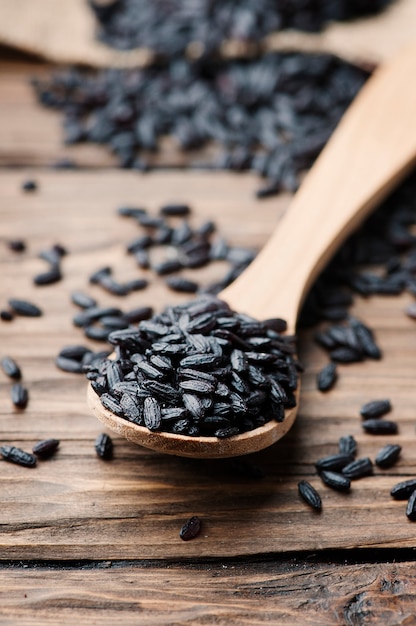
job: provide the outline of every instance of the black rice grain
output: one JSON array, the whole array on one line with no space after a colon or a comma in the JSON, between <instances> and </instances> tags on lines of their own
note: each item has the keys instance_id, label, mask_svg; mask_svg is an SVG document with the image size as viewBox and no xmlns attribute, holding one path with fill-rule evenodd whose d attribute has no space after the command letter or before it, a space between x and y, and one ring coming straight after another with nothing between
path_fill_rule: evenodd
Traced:
<instances>
[{"instance_id":1,"label":"black rice grain","mask_svg":"<svg viewBox=\"0 0 416 626\"><path fill-rule=\"evenodd\" d=\"M408 498L416 489L416 479L410 479L405 481L400 482L393 486L390 492L390 494L394 499L399 500L404 500Z\"/></svg>"},{"instance_id":2,"label":"black rice grain","mask_svg":"<svg viewBox=\"0 0 416 626\"><path fill-rule=\"evenodd\" d=\"M133 396L128 393L124 393L121 397L120 404L123 410L125 418L140 425L144 425L143 416L143 411L141 405L138 405Z\"/></svg>"},{"instance_id":3,"label":"black rice grain","mask_svg":"<svg viewBox=\"0 0 416 626\"><path fill-rule=\"evenodd\" d=\"M102 433L97 436L95 443L95 450L98 456L103 459L107 460L111 458L113 454L113 442L110 436L106 433Z\"/></svg>"},{"instance_id":4,"label":"black rice grain","mask_svg":"<svg viewBox=\"0 0 416 626\"><path fill-rule=\"evenodd\" d=\"M190 280L180 277L170 277L166 279L166 285L174 291L185 293L197 293L199 286L195 281Z\"/></svg>"},{"instance_id":5,"label":"black rice grain","mask_svg":"<svg viewBox=\"0 0 416 626\"><path fill-rule=\"evenodd\" d=\"M97 303L95 299L81 291L74 291L71 295L72 302L83 309L86 309L97 306Z\"/></svg>"},{"instance_id":6,"label":"black rice grain","mask_svg":"<svg viewBox=\"0 0 416 626\"><path fill-rule=\"evenodd\" d=\"M11 398L13 403L15 407L21 409L25 409L28 403L29 397L28 390L20 383L15 383L11 389Z\"/></svg>"},{"instance_id":7,"label":"black rice grain","mask_svg":"<svg viewBox=\"0 0 416 626\"><path fill-rule=\"evenodd\" d=\"M60 443L60 441L51 437L50 439L43 440L38 442L33 446L32 451L36 456L43 458L47 458L53 455L56 451Z\"/></svg>"},{"instance_id":8,"label":"black rice grain","mask_svg":"<svg viewBox=\"0 0 416 626\"><path fill-rule=\"evenodd\" d=\"M44 105L64 112L66 139L69 143L87 141L107 145L117 156L121 167L141 168L141 151L157 149L163 136L169 135L185 150L213 142L220 143L227 153L215 166L233 170L253 169L269 180L267 193L278 193L282 188L295 189L298 173L311 165L322 148L340 117L368 76L367 72L325 55L271 53L252 60L213 61L208 59L195 63L184 58L178 59L174 52L168 61L134 71L112 70L89 74L73 69L67 73L50 79L33 81L39 101ZM143 227L156 228L165 225L163 220L139 213L136 218ZM184 232L174 238L174 244L182 244L186 240ZM159 43L172 41L170 33L159 38ZM190 261L189 266L203 262L199 255ZM160 21L169 27L170 19ZM209 40L214 36L214 31L209 30ZM165 15L166 5L158 14ZM263 166L258 167L259 160L263 160Z\"/></svg>"},{"instance_id":9,"label":"black rice grain","mask_svg":"<svg viewBox=\"0 0 416 626\"><path fill-rule=\"evenodd\" d=\"M298 491L303 500L310 506L315 510L320 512L322 509L322 503L321 498L319 494L313 486L306 480L303 480L298 483Z\"/></svg>"},{"instance_id":10,"label":"black rice grain","mask_svg":"<svg viewBox=\"0 0 416 626\"><path fill-rule=\"evenodd\" d=\"M166 204L160 208L160 214L164 216L179 216L181 217L188 216L191 212L190 206L186 204Z\"/></svg>"},{"instance_id":11,"label":"black rice grain","mask_svg":"<svg viewBox=\"0 0 416 626\"><path fill-rule=\"evenodd\" d=\"M62 278L62 274L59 265L54 265L53 267L45 272L39 273L33 278L33 282L35 285L42 286L53 284L60 281Z\"/></svg>"},{"instance_id":12,"label":"black rice grain","mask_svg":"<svg viewBox=\"0 0 416 626\"><path fill-rule=\"evenodd\" d=\"M231 427L221 428L216 430L214 434L217 438L222 439L227 438L238 435L240 431L238 427L233 427L229 426Z\"/></svg>"},{"instance_id":13,"label":"black rice grain","mask_svg":"<svg viewBox=\"0 0 416 626\"><path fill-rule=\"evenodd\" d=\"M391 411L392 409L391 403L389 399L383 399L381 400L374 400L369 402L362 406L360 410L360 414L363 418L368 419L381 417Z\"/></svg>"},{"instance_id":14,"label":"black rice grain","mask_svg":"<svg viewBox=\"0 0 416 626\"><path fill-rule=\"evenodd\" d=\"M410 521L416 521L416 489L411 495L408 501L406 509L406 515Z\"/></svg>"},{"instance_id":15,"label":"black rice grain","mask_svg":"<svg viewBox=\"0 0 416 626\"><path fill-rule=\"evenodd\" d=\"M80 327L89 325L93 322L103 317L108 316L119 316L123 315L122 311L116 307L107 307L93 306L78 313L73 317L73 321L74 325Z\"/></svg>"},{"instance_id":16,"label":"black rice grain","mask_svg":"<svg viewBox=\"0 0 416 626\"><path fill-rule=\"evenodd\" d=\"M149 269L150 267L150 259L147 250L141 249L139 250L138 250L134 253L134 257L138 266L142 269Z\"/></svg>"},{"instance_id":17,"label":"black rice grain","mask_svg":"<svg viewBox=\"0 0 416 626\"><path fill-rule=\"evenodd\" d=\"M146 249L150 247L154 242L153 238L150 235L146 234L135 238L127 244L126 249L127 253L131 254L135 254Z\"/></svg>"},{"instance_id":18,"label":"black rice grain","mask_svg":"<svg viewBox=\"0 0 416 626\"><path fill-rule=\"evenodd\" d=\"M130 281L124 284L124 287L127 291L129 293L137 291L140 291L144 289L148 286L148 280L143 278L138 278Z\"/></svg>"},{"instance_id":19,"label":"black rice grain","mask_svg":"<svg viewBox=\"0 0 416 626\"><path fill-rule=\"evenodd\" d=\"M114 413L130 420L133 414L130 399L128 412L118 400L124 392L130 394L138 408L137 417L151 430L162 430L179 434L223 437L235 435L260 426L272 419L283 421L286 409L294 406L293 390L297 384L297 369L292 357L294 338L290 336L284 337L274 330L247 316L233 312L225 303L211 296L203 296L197 300L172 307L148 320L141 321L137 326L111 332L108 339L116 348L116 360L106 359L98 366L101 373L107 371L105 382L100 381L99 370L88 368L88 376L92 375L92 388L100 395L103 405L110 410L115 401ZM123 378L128 385L138 385L134 389L120 388L120 382ZM224 329L224 325L235 329L234 333ZM116 381L112 374L115 368L118 372Z\"/></svg>"},{"instance_id":20,"label":"black rice grain","mask_svg":"<svg viewBox=\"0 0 416 626\"><path fill-rule=\"evenodd\" d=\"M138 215L143 215L147 213L146 209L138 207L128 206L122 206L117 209L117 213L119 216L126 217L136 218L137 220Z\"/></svg>"},{"instance_id":21,"label":"black rice grain","mask_svg":"<svg viewBox=\"0 0 416 626\"><path fill-rule=\"evenodd\" d=\"M330 471L322 471L319 475L323 482L329 487L335 490L340 491L346 491L350 489L351 483L350 479L342 474Z\"/></svg>"},{"instance_id":22,"label":"black rice grain","mask_svg":"<svg viewBox=\"0 0 416 626\"><path fill-rule=\"evenodd\" d=\"M0 317L2 321L12 321L14 318L13 314L10 311L6 310L1 310L0 313Z\"/></svg>"},{"instance_id":23,"label":"black rice grain","mask_svg":"<svg viewBox=\"0 0 416 626\"><path fill-rule=\"evenodd\" d=\"M56 366L63 371L71 373L81 374L84 373L83 365L81 361L77 359L67 357L58 355L55 360Z\"/></svg>"},{"instance_id":24,"label":"black rice grain","mask_svg":"<svg viewBox=\"0 0 416 626\"><path fill-rule=\"evenodd\" d=\"M352 435L341 436L338 443L339 453L346 455L350 455L354 457L357 451L357 443Z\"/></svg>"},{"instance_id":25,"label":"black rice grain","mask_svg":"<svg viewBox=\"0 0 416 626\"><path fill-rule=\"evenodd\" d=\"M364 430L368 433L376 435L382 435L397 434L398 430L398 426L396 422L375 418L373 419L369 419L362 422L362 426Z\"/></svg>"},{"instance_id":26,"label":"black rice grain","mask_svg":"<svg viewBox=\"0 0 416 626\"><path fill-rule=\"evenodd\" d=\"M110 411L116 415L120 416L120 417L124 416L124 412L121 406L119 401L108 393L105 392L100 395L100 400L103 406ZM95 391L94 382L98 384L98 380L91 383L91 384ZM103 388L106 389L106 386L103 385Z\"/></svg>"},{"instance_id":27,"label":"black rice grain","mask_svg":"<svg viewBox=\"0 0 416 626\"><path fill-rule=\"evenodd\" d=\"M39 257L47 262L51 267L58 266L61 260L61 258L65 253L61 253L61 248L59 243L51 248L45 249L39 253Z\"/></svg>"},{"instance_id":28,"label":"black rice grain","mask_svg":"<svg viewBox=\"0 0 416 626\"><path fill-rule=\"evenodd\" d=\"M358 459L353 461L347 465L342 469L342 473L346 476L352 480L356 480L369 475L373 473L373 463L369 457Z\"/></svg>"},{"instance_id":29,"label":"black rice grain","mask_svg":"<svg viewBox=\"0 0 416 626\"><path fill-rule=\"evenodd\" d=\"M200 533L201 527L201 519L197 516L191 516L185 523L182 527L179 534L181 539L184 541L187 541L195 538Z\"/></svg>"},{"instance_id":30,"label":"black rice grain","mask_svg":"<svg viewBox=\"0 0 416 626\"><path fill-rule=\"evenodd\" d=\"M362 360L362 353L352 348L346 347L342 347L336 348L330 352L330 356L331 360L336 361L334 362L345 364L359 362Z\"/></svg>"},{"instance_id":31,"label":"black rice grain","mask_svg":"<svg viewBox=\"0 0 416 626\"><path fill-rule=\"evenodd\" d=\"M352 455L346 454L335 454L319 459L315 464L316 469L320 472L325 470L326 471L338 471L343 470L344 467L348 465L354 460Z\"/></svg>"},{"instance_id":32,"label":"black rice grain","mask_svg":"<svg viewBox=\"0 0 416 626\"><path fill-rule=\"evenodd\" d=\"M161 276L169 274L177 271L182 268L182 262L178 259L168 259L157 264L153 265L153 269L157 274Z\"/></svg>"},{"instance_id":33,"label":"black rice grain","mask_svg":"<svg viewBox=\"0 0 416 626\"><path fill-rule=\"evenodd\" d=\"M112 276L108 275L103 275L98 282L99 285L109 293L113 295L122 297L127 296L129 292L129 288L127 286L117 282Z\"/></svg>"},{"instance_id":34,"label":"black rice grain","mask_svg":"<svg viewBox=\"0 0 416 626\"><path fill-rule=\"evenodd\" d=\"M22 252L26 250L26 245L24 241L19 239L15 239L13 240L8 240L7 243L8 248L13 251L18 253Z\"/></svg>"},{"instance_id":35,"label":"black rice grain","mask_svg":"<svg viewBox=\"0 0 416 626\"><path fill-rule=\"evenodd\" d=\"M42 315L42 310L36 305L28 301L19 299L9 299L8 303L14 313L21 316L32 317L38 317Z\"/></svg>"},{"instance_id":36,"label":"black rice grain","mask_svg":"<svg viewBox=\"0 0 416 626\"><path fill-rule=\"evenodd\" d=\"M354 331L363 352L367 357L375 360L379 360L381 358L382 354L381 350L374 340L373 332L364 323L357 319L352 317L350 320L351 327Z\"/></svg>"},{"instance_id":37,"label":"black rice grain","mask_svg":"<svg viewBox=\"0 0 416 626\"><path fill-rule=\"evenodd\" d=\"M9 377L15 380L20 380L22 375L21 370L15 360L10 357L5 356L1 361L1 367L4 373Z\"/></svg>"},{"instance_id":38,"label":"black rice grain","mask_svg":"<svg viewBox=\"0 0 416 626\"><path fill-rule=\"evenodd\" d=\"M133 324L151 318L153 314L153 308L146 306L144 307L140 307L129 311L124 313L123 317L129 324Z\"/></svg>"},{"instance_id":39,"label":"black rice grain","mask_svg":"<svg viewBox=\"0 0 416 626\"><path fill-rule=\"evenodd\" d=\"M337 368L336 364L331 362L324 367L319 373L317 377L317 386L319 391L324 392L329 391L334 385L337 379Z\"/></svg>"},{"instance_id":40,"label":"black rice grain","mask_svg":"<svg viewBox=\"0 0 416 626\"><path fill-rule=\"evenodd\" d=\"M14 446L5 445L0 447L0 453L5 460L22 466L29 467L33 467L36 465L37 461L36 457L30 453L26 452L21 449Z\"/></svg>"},{"instance_id":41,"label":"black rice grain","mask_svg":"<svg viewBox=\"0 0 416 626\"><path fill-rule=\"evenodd\" d=\"M29 179L24 181L23 182L21 186L22 191L27 192L33 192L37 190L38 189L38 185L36 181L34 180Z\"/></svg>"},{"instance_id":42,"label":"black rice grain","mask_svg":"<svg viewBox=\"0 0 416 626\"><path fill-rule=\"evenodd\" d=\"M104 277L109 277L112 272L112 268L108 266L103 266L105 267L100 268L94 272L89 277L89 282L92 284L99 284Z\"/></svg>"},{"instance_id":43,"label":"black rice grain","mask_svg":"<svg viewBox=\"0 0 416 626\"><path fill-rule=\"evenodd\" d=\"M151 396L147 396L144 401L143 416L146 427L151 431L156 431L160 430L161 426L161 409L160 405L156 399Z\"/></svg>"},{"instance_id":44,"label":"black rice grain","mask_svg":"<svg viewBox=\"0 0 416 626\"><path fill-rule=\"evenodd\" d=\"M401 450L401 446L396 444L388 444L380 449L376 456L375 461L376 465L382 469L386 469L394 465L397 461L400 455Z\"/></svg>"},{"instance_id":45,"label":"black rice grain","mask_svg":"<svg viewBox=\"0 0 416 626\"><path fill-rule=\"evenodd\" d=\"M106 329L111 330L122 330L128 328L129 324L123 317L119 316L105 316L100 318L100 322Z\"/></svg>"},{"instance_id":46,"label":"black rice grain","mask_svg":"<svg viewBox=\"0 0 416 626\"><path fill-rule=\"evenodd\" d=\"M199 60L217 55L221 50L221 46L228 40L235 42L247 52L260 50L262 38L275 31L290 29L317 32L323 29L327 22L349 20L381 12L389 4L389 0L357 0L353 2L333 2L305 0L278 3L268 0L262 0L255 2L222 0L218 1L206 0L189 3L155 0L149 4L140 0L127 0L109 3L90 0L89 7L96 21L97 38L104 44L123 51L139 48L149 49L158 57L183 56L187 53L190 57ZM182 126L177 129L177 141L197 147L200 141L198 134L182 121ZM129 118L130 110L127 105L120 105L114 115L115 121L122 122ZM232 116L240 126L245 121L238 109Z\"/></svg>"},{"instance_id":47,"label":"black rice grain","mask_svg":"<svg viewBox=\"0 0 416 626\"><path fill-rule=\"evenodd\" d=\"M92 351L87 346L81 345L67 345L60 350L59 355L61 357L72 359L79 361L83 359L87 353L89 353Z\"/></svg>"},{"instance_id":48,"label":"black rice grain","mask_svg":"<svg viewBox=\"0 0 416 626\"><path fill-rule=\"evenodd\" d=\"M111 329L100 326L89 325L91 326L85 326L84 330L85 336L91 339L98 341L107 341L108 337L111 332Z\"/></svg>"}]
</instances>

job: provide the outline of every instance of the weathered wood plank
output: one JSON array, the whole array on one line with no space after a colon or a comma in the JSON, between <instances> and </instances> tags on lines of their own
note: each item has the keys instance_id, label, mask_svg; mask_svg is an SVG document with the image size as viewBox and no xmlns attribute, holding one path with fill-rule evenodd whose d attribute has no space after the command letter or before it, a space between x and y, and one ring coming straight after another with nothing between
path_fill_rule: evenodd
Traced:
<instances>
[{"instance_id":1,"label":"weathered wood plank","mask_svg":"<svg viewBox=\"0 0 416 626\"><path fill-rule=\"evenodd\" d=\"M9 626L18 623L27 626L55 624L86 626L95 623L103 625L128 624L164 625L192 623L197 624L257 625L270 623L284 626L302 623L310 626L373 624L414 626L416 607L416 580L413 562L346 565L325 564L315 565L302 561L292 560L287 564L276 562L241 564L235 563L214 563L192 566L169 564L162 569L149 564L137 567L103 564L102 568L58 571L42 567L32 569L6 568L0 571L0 592L2 625Z\"/></svg>"},{"instance_id":2,"label":"weathered wood plank","mask_svg":"<svg viewBox=\"0 0 416 626\"><path fill-rule=\"evenodd\" d=\"M114 460L107 464L96 457L92 443L102 427L86 410L84 380L56 369L53 359L63 344L84 342L81 332L72 326L71 318L76 308L68 298L72 288L88 289L103 304L116 304L126 309L149 302L157 308L180 299L152 276L149 289L120 301L88 285L87 274L108 263L122 281L139 274L123 245L139 231L113 212L122 202L143 205L153 211L169 200L189 200L196 210L193 218L195 225L210 217L234 244L261 246L287 204L288 197L257 203L253 197L255 177L193 172L140 175L129 172L50 172L35 170L12 170L0 173L0 220L3 237L23 237L29 249L21 256L0 245L0 309L10 296L31 298L45 309L45 317L0 324L1 353L13 356L20 362L31 397L28 409L20 414L12 410L8 394L10 383L2 374L0 384L0 443L13 443L29 450L36 440L46 437L61 438L59 454L32 470L1 462L0 559L181 559L202 556L234 556L305 550L380 546L411 547L414 543L414 527L405 517L403 504L390 500L389 489L401 478L416 474L414 370L416 366L416 337L414 323L402 314L409 297L358 299L353 311L375 328L386 359L340 367L340 380L333 391L323 396L315 390L315 374L327 360L322 350L313 345L311 330L301 335L300 354L306 366L302 389L300 414L292 433L270 449L254 455L252 461L263 468L265 475L261 480L242 478L228 461L201 462L172 458L152 453L116 438ZM354 484L351 495L338 494L321 485L312 465L317 458L334 451L339 435L350 433L356 435L361 455L373 457L386 440L362 433L358 409L367 399L390 396L394 406L392 417L400 423L400 434L393 438L404 446L402 460L396 467ZM37 252L58 241L69 248L63 263L65 278L59 285L41 288L32 286L30 278L44 266ZM307 476L323 494L323 515L315 515L298 499L297 481ZM194 513L203 518L203 531L199 539L184 544L177 535L183 522ZM25 195L19 190L22 179L36 176L40 191ZM193 275L212 279L220 270L219 266L196 271Z\"/></svg>"}]
</instances>

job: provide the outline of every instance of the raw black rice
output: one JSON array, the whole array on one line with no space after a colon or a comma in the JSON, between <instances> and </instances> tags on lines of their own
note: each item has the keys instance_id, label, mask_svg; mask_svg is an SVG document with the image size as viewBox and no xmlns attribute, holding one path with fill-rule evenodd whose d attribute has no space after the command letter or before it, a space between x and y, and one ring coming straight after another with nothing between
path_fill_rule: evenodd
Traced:
<instances>
[{"instance_id":1,"label":"raw black rice","mask_svg":"<svg viewBox=\"0 0 416 626\"><path fill-rule=\"evenodd\" d=\"M33 192L37 190L38 189L38 185L36 181L34 180L28 179L28 180L22 182L21 189L25 192Z\"/></svg>"},{"instance_id":2,"label":"raw black rice","mask_svg":"<svg viewBox=\"0 0 416 626\"><path fill-rule=\"evenodd\" d=\"M200 533L201 527L201 519L197 516L192 516L185 522L181 529L179 534L181 539L187 541L195 538Z\"/></svg>"},{"instance_id":3,"label":"raw black rice","mask_svg":"<svg viewBox=\"0 0 416 626\"><path fill-rule=\"evenodd\" d=\"M40 286L49 285L58 282L62 279L62 274L59 266L55 264L51 269L41 273L37 274L33 279L34 284Z\"/></svg>"},{"instance_id":4,"label":"raw black rice","mask_svg":"<svg viewBox=\"0 0 416 626\"><path fill-rule=\"evenodd\" d=\"M9 249L15 252L22 252L26 250L26 244L23 240L17 239L12 239L14 240L9 240L7 241L7 245Z\"/></svg>"},{"instance_id":5,"label":"raw black rice","mask_svg":"<svg viewBox=\"0 0 416 626\"><path fill-rule=\"evenodd\" d=\"M61 441L53 438L48 439L44 440L38 442L33 446L32 451L36 456L43 458L47 458L53 455L56 451Z\"/></svg>"},{"instance_id":6,"label":"raw black rice","mask_svg":"<svg viewBox=\"0 0 416 626\"><path fill-rule=\"evenodd\" d=\"M394 465L397 461L400 455L401 450L401 446L397 444L388 444L381 449L380 449L376 456L375 461L376 465L382 469L386 469Z\"/></svg>"},{"instance_id":7,"label":"raw black rice","mask_svg":"<svg viewBox=\"0 0 416 626\"><path fill-rule=\"evenodd\" d=\"M408 479L410 480L403 481L398 483L392 488L390 493L393 498L397 500L404 500L408 498L416 489L416 479Z\"/></svg>"},{"instance_id":8,"label":"raw black rice","mask_svg":"<svg viewBox=\"0 0 416 626\"><path fill-rule=\"evenodd\" d=\"M337 379L337 367L335 363L329 363L320 371L317 377L317 386L319 390L323 392L329 391L334 385Z\"/></svg>"},{"instance_id":9,"label":"raw black rice","mask_svg":"<svg viewBox=\"0 0 416 626\"><path fill-rule=\"evenodd\" d=\"M14 446L4 445L0 447L0 453L3 458L7 461L23 466L28 467L32 467L36 466L37 460L35 456Z\"/></svg>"},{"instance_id":10,"label":"raw black rice","mask_svg":"<svg viewBox=\"0 0 416 626\"><path fill-rule=\"evenodd\" d=\"M1 367L4 373L9 377L16 380L20 380L22 375L21 370L19 366L13 358L6 356L1 361Z\"/></svg>"},{"instance_id":11,"label":"raw black rice","mask_svg":"<svg viewBox=\"0 0 416 626\"><path fill-rule=\"evenodd\" d=\"M322 511L322 503L321 498L319 494L313 486L306 480L303 480L298 483L298 491L303 500L310 506L317 511Z\"/></svg>"},{"instance_id":12,"label":"raw black rice","mask_svg":"<svg viewBox=\"0 0 416 626\"><path fill-rule=\"evenodd\" d=\"M6 310L1 310L0 313L0 317L2 321L12 321L14 317L12 313L10 311Z\"/></svg>"},{"instance_id":13,"label":"raw black rice","mask_svg":"<svg viewBox=\"0 0 416 626\"><path fill-rule=\"evenodd\" d=\"M348 20L380 12L389 4L390 0L374 0L370 3L363 0L336 0L329 3L324 0L293 0L289 2L275 2L271 0L245 0L238 2L231 0L194 0L190 3L182 0L174 0L168 3L158 0L149 3L142 0L129 0L107 3L89 0L88 4L97 22L97 35L100 41L111 47L121 50L140 48L150 49L157 57L164 56L168 57L187 54L197 58L218 54L225 41L230 40L242 44L247 55L261 49L260 40L273 31L292 29L310 32L320 31L327 22ZM119 117L124 120L129 117L128 109L120 107ZM189 133L185 125L181 133Z\"/></svg>"},{"instance_id":14,"label":"raw black rice","mask_svg":"<svg viewBox=\"0 0 416 626\"><path fill-rule=\"evenodd\" d=\"M174 291L186 293L195 293L198 291L199 285L194 281L180 277L173 276L166 279L166 285Z\"/></svg>"},{"instance_id":15,"label":"raw black rice","mask_svg":"<svg viewBox=\"0 0 416 626\"><path fill-rule=\"evenodd\" d=\"M70 144L85 141L106 144L116 156L121 167L142 170L142 154L157 151L162 136L169 135L180 149L186 151L214 142L221 147L221 154L208 166L237 171L252 169L269 181L266 194L259 192L259 198L284 189L295 190L298 184L298 173L311 166L343 113L368 76L367 72L331 56L294 53L272 53L250 60L212 61L193 63L185 59L174 59L139 70L106 70L92 74L73 69L50 79L33 81L38 99L43 105L63 111L66 116L64 121L65 141ZM164 220L138 213L135 217L143 226L157 228ZM198 255L187 264L194 267L204 259ZM309 111L313 104L313 116Z\"/></svg>"},{"instance_id":16,"label":"raw black rice","mask_svg":"<svg viewBox=\"0 0 416 626\"><path fill-rule=\"evenodd\" d=\"M360 415L365 419L376 418L380 417L386 414L392 410L391 403L389 399L383 399L381 400L374 400L367 403L361 407L360 411Z\"/></svg>"},{"instance_id":17,"label":"raw black rice","mask_svg":"<svg viewBox=\"0 0 416 626\"><path fill-rule=\"evenodd\" d=\"M95 450L97 454L100 458L107 459L111 459L113 452L113 442L110 436L106 433L102 433L97 436L95 443Z\"/></svg>"},{"instance_id":18,"label":"raw black rice","mask_svg":"<svg viewBox=\"0 0 416 626\"><path fill-rule=\"evenodd\" d=\"M416 521L416 491L414 491L411 495L408 501L406 509L406 515L410 521Z\"/></svg>"},{"instance_id":19,"label":"raw black rice","mask_svg":"<svg viewBox=\"0 0 416 626\"><path fill-rule=\"evenodd\" d=\"M352 435L341 436L338 443L339 453L345 455L351 455L353 458L356 454L357 450L357 443Z\"/></svg>"},{"instance_id":20,"label":"raw black rice","mask_svg":"<svg viewBox=\"0 0 416 626\"><path fill-rule=\"evenodd\" d=\"M29 397L28 390L20 383L14 383L11 389L11 398L13 403L15 407L21 409L25 409L28 403Z\"/></svg>"},{"instance_id":21,"label":"raw black rice","mask_svg":"<svg viewBox=\"0 0 416 626\"><path fill-rule=\"evenodd\" d=\"M131 419L131 409L125 414L119 399L118 385L127 377L138 385L138 390L134 395L139 414L149 430L159 430L190 435L226 437L260 426L272 419L283 420L285 408L295 406L294 393L297 383L296 363L292 357L293 337L286 337L269 328L253 318L231 311L227 304L211 296L205 296L191 302L169 308L147 321L140 322L138 327L112 332L108 339L117 348L117 360L104 360L102 366L107 370L107 379L104 386L95 375L93 387L100 396L104 406L118 415ZM228 324L231 319L235 332L222 331L222 324ZM109 372L117 372L117 379L109 379Z\"/></svg>"},{"instance_id":22,"label":"raw black rice","mask_svg":"<svg viewBox=\"0 0 416 626\"><path fill-rule=\"evenodd\" d=\"M71 294L71 298L72 302L83 309L93 308L97 306L96 300L87 294L83 292L79 291L73 291Z\"/></svg>"},{"instance_id":23,"label":"raw black rice","mask_svg":"<svg viewBox=\"0 0 416 626\"><path fill-rule=\"evenodd\" d=\"M83 373L83 365L81 361L77 359L58 355L55 361L58 368L66 372L79 374Z\"/></svg>"},{"instance_id":24,"label":"raw black rice","mask_svg":"<svg viewBox=\"0 0 416 626\"><path fill-rule=\"evenodd\" d=\"M340 491L349 491L351 484L350 478L342 474L331 471L326 470L319 473L319 475L323 482L329 487L335 490Z\"/></svg>"},{"instance_id":25,"label":"raw black rice","mask_svg":"<svg viewBox=\"0 0 416 626\"><path fill-rule=\"evenodd\" d=\"M342 472L343 474L352 480L356 480L369 475L373 473L373 464L370 458L367 457L355 460L343 467Z\"/></svg>"},{"instance_id":26,"label":"raw black rice","mask_svg":"<svg viewBox=\"0 0 416 626\"><path fill-rule=\"evenodd\" d=\"M32 317L38 317L42 315L42 310L38 306L31 302L24 300L12 298L13 299L9 299L8 303L10 307L14 313L21 316Z\"/></svg>"},{"instance_id":27,"label":"raw black rice","mask_svg":"<svg viewBox=\"0 0 416 626\"><path fill-rule=\"evenodd\" d=\"M354 459L352 455L348 454L340 454L331 455L320 459L314 464L318 472L325 470L334 471L339 471L351 463Z\"/></svg>"},{"instance_id":28,"label":"raw black rice","mask_svg":"<svg viewBox=\"0 0 416 626\"><path fill-rule=\"evenodd\" d=\"M364 430L368 433L376 435L382 435L397 434L398 430L398 426L396 422L381 419L377 418L372 418L374 419L369 419L362 422L362 426Z\"/></svg>"}]
</instances>

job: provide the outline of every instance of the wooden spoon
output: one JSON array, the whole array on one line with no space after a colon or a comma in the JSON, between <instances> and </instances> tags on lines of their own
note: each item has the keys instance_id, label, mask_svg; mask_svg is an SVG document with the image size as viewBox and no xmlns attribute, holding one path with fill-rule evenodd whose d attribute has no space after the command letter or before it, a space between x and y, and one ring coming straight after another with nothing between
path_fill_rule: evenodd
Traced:
<instances>
[{"instance_id":1,"label":"wooden spoon","mask_svg":"<svg viewBox=\"0 0 416 626\"><path fill-rule=\"evenodd\" d=\"M319 272L344 240L411 168L416 158L416 48L413 46L391 62L381 67L365 85L341 121L335 132L310 171L266 246L240 278L219 295L234 309L261 319L278 316L287 320L289 332L294 332L298 312L305 295ZM88 403L95 416L110 428L133 442L166 453L200 458L228 457L246 454L265 448L280 439L293 425L299 406L286 411L284 422L270 421L265 425L249 432L225 439L210 437L192 437L161 432L152 432L115 415L102 406L98 397L90 386L88 393Z\"/></svg>"}]
</instances>

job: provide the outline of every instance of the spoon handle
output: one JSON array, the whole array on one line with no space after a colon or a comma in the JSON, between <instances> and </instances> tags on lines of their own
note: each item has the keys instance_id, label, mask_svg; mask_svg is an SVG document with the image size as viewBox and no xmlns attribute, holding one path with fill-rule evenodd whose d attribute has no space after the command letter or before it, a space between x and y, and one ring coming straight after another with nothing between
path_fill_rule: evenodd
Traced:
<instances>
[{"instance_id":1,"label":"spoon handle","mask_svg":"<svg viewBox=\"0 0 416 626\"><path fill-rule=\"evenodd\" d=\"M232 307L260 319L277 316L287 319L289 330L294 331L299 308L312 282L343 241L366 216L410 170L416 159L416 47L413 45L392 61L378 69L361 90L307 176L265 247L241 277L220 294Z\"/></svg>"}]
</instances>

